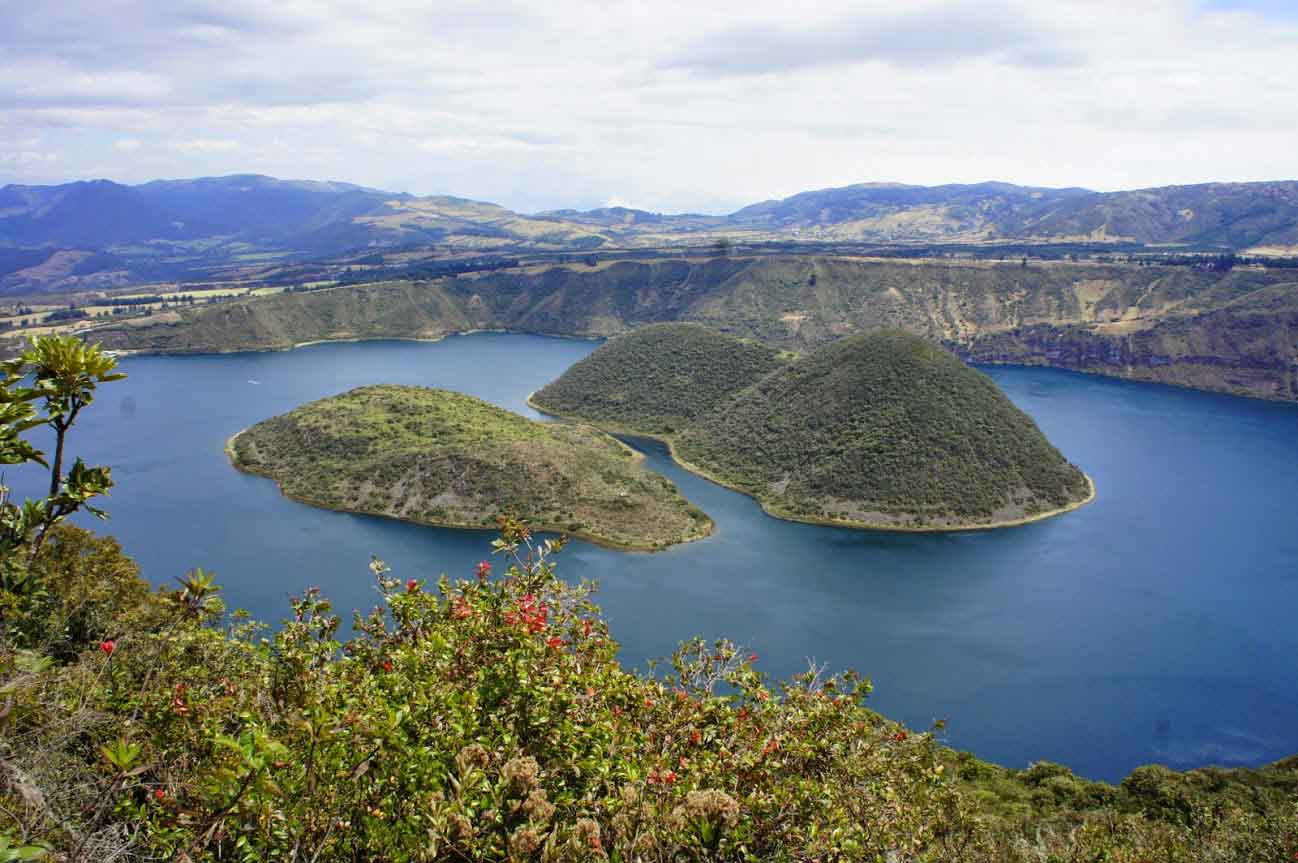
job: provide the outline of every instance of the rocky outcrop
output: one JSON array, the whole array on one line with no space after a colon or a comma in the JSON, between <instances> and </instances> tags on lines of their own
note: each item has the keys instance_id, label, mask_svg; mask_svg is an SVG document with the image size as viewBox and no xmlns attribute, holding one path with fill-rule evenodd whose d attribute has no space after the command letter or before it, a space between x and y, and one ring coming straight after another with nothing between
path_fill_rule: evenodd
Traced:
<instances>
[{"instance_id":1,"label":"rocky outcrop","mask_svg":"<svg viewBox=\"0 0 1298 863\"><path fill-rule=\"evenodd\" d=\"M948 341L948 346L969 362L1043 365L1136 380L1164 383L1262 398L1298 401L1298 285L1284 284L1268 288L1218 309L1192 314L1173 315L1145 329L1125 334L1112 334L1082 325L1036 325L975 335L964 340Z\"/></svg>"}]
</instances>

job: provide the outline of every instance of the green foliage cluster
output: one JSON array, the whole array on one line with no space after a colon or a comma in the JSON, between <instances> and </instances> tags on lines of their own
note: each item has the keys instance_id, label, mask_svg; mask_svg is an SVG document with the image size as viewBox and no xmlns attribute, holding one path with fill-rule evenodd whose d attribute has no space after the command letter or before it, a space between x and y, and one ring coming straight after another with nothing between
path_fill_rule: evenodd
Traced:
<instances>
[{"instance_id":1,"label":"green foliage cluster","mask_svg":"<svg viewBox=\"0 0 1298 863\"><path fill-rule=\"evenodd\" d=\"M1026 414L1016 408L988 377L968 367L939 346L898 330L851 336L813 352L746 389L686 429L675 442L680 455L755 496L780 514L870 521L876 513L918 526L973 523L1029 516L1082 500L1090 492L1085 476L1061 456Z\"/></svg>"},{"instance_id":2,"label":"green foliage cluster","mask_svg":"<svg viewBox=\"0 0 1298 863\"><path fill-rule=\"evenodd\" d=\"M94 400L98 386L125 377L114 371L117 361L94 346L88 346L73 337L48 337L33 338L17 357L0 364L0 466L37 463L49 469L49 489L46 496L19 504L10 500L8 488L0 481L0 587L38 601L37 587L27 581L19 562L29 562L39 551L49 531L71 515L83 510L101 518L105 515L89 502L112 488L111 471L106 467L89 467L78 457L67 471L63 469L67 434L81 413ZM26 434L39 427L47 428L54 437L54 450L50 460L27 439Z\"/></svg>"},{"instance_id":3,"label":"green foliage cluster","mask_svg":"<svg viewBox=\"0 0 1298 863\"><path fill-rule=\"evenodd\" d=\"M562 416L578 416L607 427L621 427L659 435L671 435L715 408L727 398L782 365L777 350L729 337L696 323L650 324L604 345L598 351L575 364L558 379L532 395L532 402L540 409Z\"/></svg>"},{"instance_id":4,"label":"green foliage cluster","mask_svg":"<svg viewBox=\"0 0 1298 863\"><path fill-rule=\"evenodd\" d=\"M669 437L685 464L757 498L773 513L793 518L900 527L966 526L1029 517L1083 500L1090 492L1086 477L1062 457L1029 419L987 378L926 339L898 331L881 331L843 338L793 361L782 362L772 350L757 348L692 323L649 326L609 342L532 397L539 408L618 430Z\"/></svg>"},{"instance_id":5,"label":"green foliage cluster","mask_svg":"<svg viewBox=\"0 0 1298 863\"><path fill-rule=\"evenodd\" d=\"M434 524L478 528L491 527L506 506L539 528L569 533L620 547L654 549L707 535L712 520L682 497L670 480L644 469L638 456L614 439L587 427L533 421L464 394L424 388L383 385L364 387L312 403L263 422L235 436L230 447L233 460L241 469L274 478L288 496L319 505Z\"/></svg>"},{"instance_id":6,"label":"green foliage cluster","mask_svg":"<svg viewBox=\"0 0 1298 863\"><path fill-rule=\"evenodd\" d=\"M173 589L150 591L115 542L65 524L51 524L38 548L7 555L48 600L34 605L0 585L6 627L0 635L0 859L100 863L123 860L224 861L672 861L1096 861L1282 861L1298 853L1298 763L1255 770L1174 772L1144 767L1117 788L1079 780L1057 764L1010 772L942 747L933 733L915 733L867 709L868 680L816 669L773 687L756 668L758 659L726 641L684 643L656 675L626 671L587 585L570 585L555 575L560 541L537 542L525 523L502 517L494 555L460 578L398 580L377 558L370 565L379 605L353 619L350 638L318 589L290 599L290 616L275 631L224 610L213 575L194 570Z\"/></svg>"}]
</instances>

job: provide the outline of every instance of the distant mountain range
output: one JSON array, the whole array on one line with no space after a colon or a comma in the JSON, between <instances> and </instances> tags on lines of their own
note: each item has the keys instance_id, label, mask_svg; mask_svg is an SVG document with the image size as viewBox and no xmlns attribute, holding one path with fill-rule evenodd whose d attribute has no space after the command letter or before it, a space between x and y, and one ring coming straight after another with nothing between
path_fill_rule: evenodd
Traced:
<instances>
[{"instance_id":1,"label":"distant mountain range","mask_svg":"<svg viewBox=\"0 0 1298 863\"><path fill-rule=\"evenodd\" d=\"M217 265L319 259L361 250L450 246L457 252L551 250L565 251L709 244L725 238L735 242L989 243L1002 242L1154 245L1206 251L1298 251L1298 182L1218 183L1105 193L1076 188L1050 189L991 183L931 187L872 183L806 192L745 207L729 215L667 215L620 207L520 214L497 205L449 196L414 196L334 182L289 181L256 175L157 181L131 187L101 179L50 186L11 185L0 188L0 294L108 286L134 278L183 278Z\"/></svg>"}]
</instances>

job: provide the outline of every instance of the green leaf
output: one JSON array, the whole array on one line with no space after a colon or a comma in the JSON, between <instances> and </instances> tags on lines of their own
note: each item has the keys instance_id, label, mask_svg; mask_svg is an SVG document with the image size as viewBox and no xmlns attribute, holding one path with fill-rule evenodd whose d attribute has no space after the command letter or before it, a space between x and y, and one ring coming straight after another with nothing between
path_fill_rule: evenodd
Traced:
<instances>
[{"instance_id":1,"label":"green leaf","mask_svg":"<svg viewBox=\"0 0 1298 863\"><path fill-rule=\"evenodd\" d=\"M101 747L101 753L107 761L123 773L130 771L135 765L142 750L141 746L131 743L124 739L120 739Z\"/></svg>"}]
</instances>

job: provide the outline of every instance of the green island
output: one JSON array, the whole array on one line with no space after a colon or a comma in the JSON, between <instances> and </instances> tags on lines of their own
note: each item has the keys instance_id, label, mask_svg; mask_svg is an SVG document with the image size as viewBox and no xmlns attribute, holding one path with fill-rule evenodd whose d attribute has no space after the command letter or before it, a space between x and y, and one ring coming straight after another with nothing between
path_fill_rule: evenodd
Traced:
<instances>
[{"instance_id":1,"label":"green island","mask_svg":"<svg viewBox=\"0 0 1298 863\"><path fill-rule=\"evenodd\" d=\"M678 461L689 469L756 498L770 514L794 520L897 530L947 530L1010 526L1068 511L1094 498L1093 485L990 380L935 344L901 331L882 331L846 337L792 361L782 361L774 352L695 325L657 325L614 339L529 399L536 409L613 430L667 438ZM707 358L694 367L692 357Z\"/></svg>"},{"instance_id":2,"label":"green island","mask_svg":"<svg viewBox=\"0 0 1298 863\"><path fill-rule=\"evenodd\" d=\"M729 397L782 365L790 355L763 345L730 337L698 323L662 323L647 325L607 342L594 352L571 366L561 377L529 397L535 407L553 415L576 417L607 428L632 431L639 435L671 436L724 402Z\"/></svg>"},{"instance_id":3,"label":"green island","mask_svg":"<svg viewBox=\"0 0 1298 863\"><path fill-rule=\"evenodd\" d=\"M215 574L193 569L172 586L152 587L117 542L66 521L94 507L113 486L110 467L63 462L65 446L97 389L119 378L112 359L69 338L41 338L0 372L0 462L49 470L52 492L20 503L0 500L0 860L87 863L114 860L231 861L559 861L673 863L712 861L837 861L935 863L1286 861L1298 853L1298 756L1253 769L1139 767L1116 785L1087 780L1052 762L1010 770L942 745L942 725L912 730L868 708L869 680L818 668L777 683L760 671L760 660L727 640L683 642L659 674L624 667L589 584L573 585L555 574L560 541L537 542L526 524L506 516L487 562L431 580L370 563L378 606L346 630L325 596L315 587L289 599L288 618L273 628L226 611ZM52 452L41 453L32 441L54 440ZM301 583L310 573L287 572L287 583Z\"/></svg>"},{"instance_id":4,"label":"green island","mask_svg":"<svg viewBox=\"0 0 1298 863\"><path fill-rule=\"evenodd\" d=\"M538 529L565 533L611 547L651 551L706 536L712 529L711 518L685 500L669 480L642 467L643 457L606 434L582 425L535 422L465 394L417 387L382 385L364 387L311 403L262 422L232 437L226 449L238 469L275 479L286 496L314 505L433 525L466 528L493 528L506 508Z\"/></svg>"}]
</instances>

